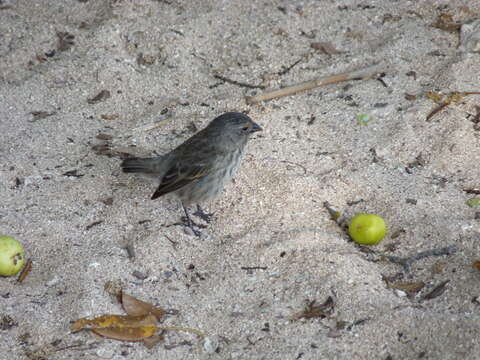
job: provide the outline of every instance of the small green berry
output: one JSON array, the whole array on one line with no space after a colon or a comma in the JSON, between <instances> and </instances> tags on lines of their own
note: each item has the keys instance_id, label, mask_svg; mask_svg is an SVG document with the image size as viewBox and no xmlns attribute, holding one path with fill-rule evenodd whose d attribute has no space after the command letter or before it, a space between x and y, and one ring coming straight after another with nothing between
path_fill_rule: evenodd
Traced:
<instances>
[{"instance_id":1,"label":"small green berry","mask_svg":"<svg viewBox=\"0 0 480 360\"><path fill-rule=\"evenodd\" d=\"M348 229L349 234L352 239L357 243L363 245L373 245L377 244L382 241L386 234L387 228L384 220L380 216L373 214L361 213L354 216L351 220Z\"/></svg>"},{"instance_id":2,"label":"small green berry","mask_svg":"<svg viewBox=\"0 0 480 360\"><path fill-rule=\"evenodd\" d=\"M21 243L12 237L0 235L0 276L12 276L16 274L21 270L25 263L25 253Z\"/></svg>"}]
</instances>

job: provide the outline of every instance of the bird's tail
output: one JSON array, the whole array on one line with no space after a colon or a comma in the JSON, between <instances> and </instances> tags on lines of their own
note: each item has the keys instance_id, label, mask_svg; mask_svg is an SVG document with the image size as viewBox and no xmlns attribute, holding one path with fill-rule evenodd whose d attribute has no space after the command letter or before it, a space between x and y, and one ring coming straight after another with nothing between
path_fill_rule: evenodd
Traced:
<instances>
[{"instance_id":1,"label":"bird's tail","mask_svg":"<svg viewBox=\"0 0 480 360\"><path fill-rule=\"evenodd\" d=\"M159 163L162 161L158 158L131 158L123 160L121 164L122 169L124 173L136 173L155 174L159 172Z\"/></svg>"}]
</instances>

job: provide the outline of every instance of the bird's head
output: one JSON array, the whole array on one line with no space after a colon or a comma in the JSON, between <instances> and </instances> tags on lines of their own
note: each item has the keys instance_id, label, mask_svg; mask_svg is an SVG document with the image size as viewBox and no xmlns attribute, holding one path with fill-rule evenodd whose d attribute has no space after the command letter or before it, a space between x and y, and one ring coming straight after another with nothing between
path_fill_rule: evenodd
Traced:
<instances>
[{"instance_id":1,"label":"bird's head","mask_svg":"<svg viewBox=\"0 0 480 360\"><path fill-rule=\"evenodd\" d=\"M234 112L229 112L221 115L214 119L209 125L212 130L219 131L224 135L236 135L236 136L248 138L251 134L262 130L262 128L257 124L248 116L242 113Z\"/></svg>"}]
</instances>

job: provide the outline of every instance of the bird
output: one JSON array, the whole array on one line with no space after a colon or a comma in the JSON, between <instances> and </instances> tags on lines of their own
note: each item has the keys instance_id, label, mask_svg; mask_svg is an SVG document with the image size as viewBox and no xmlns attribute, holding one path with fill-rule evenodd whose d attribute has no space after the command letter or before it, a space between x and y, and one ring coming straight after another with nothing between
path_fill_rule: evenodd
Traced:
<instances>
[{"instance_id":1,"label":"bird","mask_svg":"<svg viewBox=\"0 0 480 360\"><path fill-rule=\"evenodd\" d=\"M121 166L124 173L138 173L156 179L160 183L151 197L152 201L168 193L174 193L180 200L186 216L187 225L196 235L200 233L193 228L193 223L188 213L187 207L192 204L197 203L197 214L208 221L209 214L205 214L201 208L200 203L211 200L219 196L225 186L234 176L240 164L245 151L246 144L253 133L264 130L245 113L233 112L226 112L212 120L206 127L192 136L173 150L163 155L146 158L129 158L122 161Z\"/></svg>"}]
</instances>

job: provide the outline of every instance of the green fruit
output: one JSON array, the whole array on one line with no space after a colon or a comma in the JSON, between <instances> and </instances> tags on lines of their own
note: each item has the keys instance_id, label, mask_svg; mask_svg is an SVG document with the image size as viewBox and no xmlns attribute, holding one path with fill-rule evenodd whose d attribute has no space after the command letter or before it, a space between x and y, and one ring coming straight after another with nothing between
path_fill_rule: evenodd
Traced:
<instances>
[{"instance_id":1,"label":"green fruit","mask_svg":"<svg viewBox=\"0 0 480 360\"><path fill-rule=\"evenodd\" d=\"M473 207L479 207L480 205L480 197L476 197L469 199L466 203L468 206Z\"/></svg>"},{"instance_id":2,"label":"green fruit","mask_svg":"<svg viewBox=\"0 0 480 360\"><path fill-rule=\"evenodd\" d=\"M25 261L25 253L22 244L12 237L0 235L0 276L11 276L17 274L21 269L24 265Z\"/></svg>"},{"instance_id":3,"label":"green fruit","mask_svg":"<svg viewBox=\"0 0 480 360\"><path fill-rule=\"evenodd\" d=\"M354 216L350 222L348 230L350 236L356 243L364 245L374 245L379 243L385 237L387 230L385 222L380 216L373 214L360 213Z\"/></svg>"}]
</instances>

